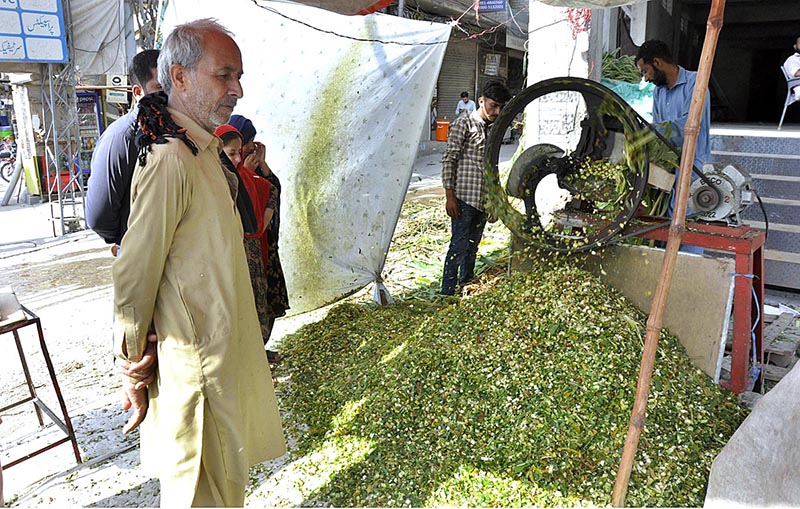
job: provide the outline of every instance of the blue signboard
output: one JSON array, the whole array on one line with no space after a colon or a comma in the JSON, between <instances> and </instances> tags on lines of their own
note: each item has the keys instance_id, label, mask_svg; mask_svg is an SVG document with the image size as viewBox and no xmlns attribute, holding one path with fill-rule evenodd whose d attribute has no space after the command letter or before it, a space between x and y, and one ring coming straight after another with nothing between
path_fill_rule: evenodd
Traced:
<instances>
[{"instance_id":1,"label":"blue signboard","mask_svg":"<svg viewBox=\"0 0 800 509\"><path fill-rule=\"evenodd\" d=\"M479 12L500 11L506 11L506 0L479 0L479 4L478 9Z\"/></svg>"},{"instance_id":2,"label":"blue signboard","mask_svg":"<svg viewBox=\"0 0 800 509\"><path fill-rule=\"evenodd\" d=\"M64 63L68 61L63 15L62 0L0 0L0 62Z\"/></svg>"}]
</instances>

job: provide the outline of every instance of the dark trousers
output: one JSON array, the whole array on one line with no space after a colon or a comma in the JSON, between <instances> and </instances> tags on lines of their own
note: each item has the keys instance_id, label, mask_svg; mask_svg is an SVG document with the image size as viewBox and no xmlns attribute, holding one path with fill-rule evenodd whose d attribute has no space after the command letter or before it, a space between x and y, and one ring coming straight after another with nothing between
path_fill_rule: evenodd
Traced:
<instances>
[{"instance_id":1,"label":"dark trousers","mask_svg":"<svg viewBox=\"0 0 800 509\"><path fill-rule=\"evenodd\" d=\"M454 295L456 286L462 286L473 278L477 252L487 220L487 214L466 203L459 199L460 215L458 219L451 219L451 239L444 266L441 290L442 295Z\"/></svg>"}]
</instances>

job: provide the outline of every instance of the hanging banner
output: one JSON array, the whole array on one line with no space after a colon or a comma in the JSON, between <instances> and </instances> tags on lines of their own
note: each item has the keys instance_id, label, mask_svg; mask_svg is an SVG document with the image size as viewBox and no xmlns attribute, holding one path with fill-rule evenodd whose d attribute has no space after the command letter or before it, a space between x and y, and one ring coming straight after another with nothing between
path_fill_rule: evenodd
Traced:
<instances>
[{"instance_id":1,"label":"hanging banner","mask_svg":"<svg viewBox=\"0 0 800 509\"><path fill-rule=\"evenodd\" d=\"M126 5L130 2L102 0L69 0L74 51L74 63L82 75L128 74L128 66L136 52L133 24L129 11L126 16Z\"/></svg>"},{"instance_id":2,"label":"hanging banner","mask_svg":"<svg viewBox=\"0 0 800 509\"><path fill-rule=\"evenodd\" d=\"M242 52L244 71L242 82L244 94L234 112L251 119L258 131L256 139L267 145L266 161L282 183L279 245L292 313L305 312L332 302L380 279L386 256L405 195L433 93L451 26L378 14L366 16L345 16L302 5L274 2L229 2L223 10L214 0L171 0L167 6L161 31L165 38L174 25L193 19L215 17L233 32Z\"/></svg>"}]
</instances>

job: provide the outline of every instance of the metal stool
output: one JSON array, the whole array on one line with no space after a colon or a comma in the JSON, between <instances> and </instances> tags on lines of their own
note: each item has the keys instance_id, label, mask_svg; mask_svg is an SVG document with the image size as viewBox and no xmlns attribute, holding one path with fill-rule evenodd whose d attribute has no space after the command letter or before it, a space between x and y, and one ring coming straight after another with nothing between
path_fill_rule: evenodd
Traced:
<instances>
[{"instance_id":1,"label":"metal stool","mask_svg":"<svg viewBox=\"0 0 800 509\"><path fill-rule=\"evenodd\" d=\"M77 463L81 464L81 458L75 435L45 342L39 317L22 305L21 310L25 313L25 319L9 324L0 327L0 335L11 332L14 337L28 388L30 396L6 406L0 408L0 413L29 402L33 402L40 426L44 425L42 412L64 432L66 436L29 454L2 465L2 469L4 470L53 448L66 442L71 442ZM37 329L40 345L49 374L54 387L63 418L63 421L37 397L36 392L22 347L18 330L30 325L35 325Z\"/></svg>"}]
</instances>

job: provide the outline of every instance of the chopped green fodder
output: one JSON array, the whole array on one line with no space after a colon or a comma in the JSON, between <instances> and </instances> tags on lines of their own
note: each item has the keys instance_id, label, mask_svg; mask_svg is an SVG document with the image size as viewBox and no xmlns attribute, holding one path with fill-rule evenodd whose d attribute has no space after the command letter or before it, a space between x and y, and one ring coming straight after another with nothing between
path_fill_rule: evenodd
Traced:
<instances>
[{"instance_id":1,"label":"chopped green fodder","mask_svg":"<svg viewBox=\"0 0 800 509\"><path fill-rule=\"evenodd\" d=\"M608 506L628 424L645 330L643 314L589 272L557 264L501 280L493 288L460 301L402 304L381 308L346 303L333 309L325 319L283 339L282 352L286 358L280 372L290 380L277 386L282 406L288 413L286 430L299 440L291 455L306 475L325 479L304 495L304 505L337 506ZM711 462L746 415L732 394L712 384L708 377L692 365L676 338L662 333L654 373L646 425L633 468L627 502L633 506L702 506Z\"/></svg>"}]
</instances>

